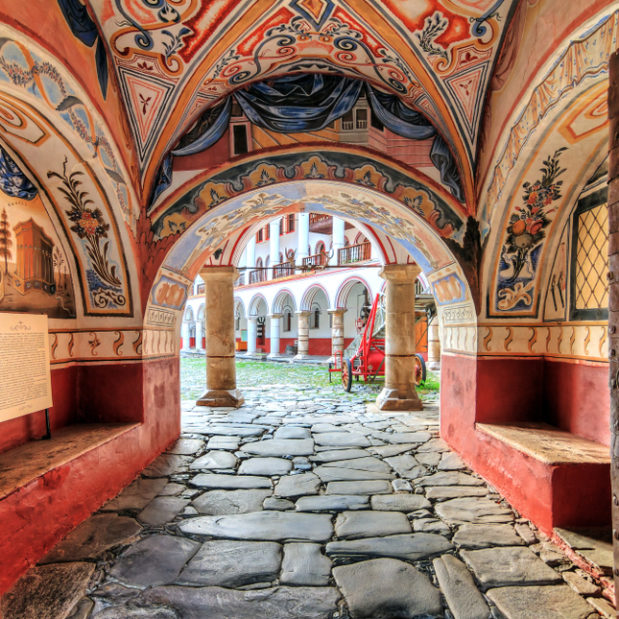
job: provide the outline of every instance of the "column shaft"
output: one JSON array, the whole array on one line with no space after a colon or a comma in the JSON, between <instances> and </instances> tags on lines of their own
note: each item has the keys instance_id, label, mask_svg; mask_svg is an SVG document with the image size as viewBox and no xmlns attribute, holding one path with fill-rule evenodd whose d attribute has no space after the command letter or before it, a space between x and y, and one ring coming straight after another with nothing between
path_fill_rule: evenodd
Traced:
<instances>
[{"instance_id":1,"label":"column shaft","mask_svg":"<svg viewBox=\"0 0 619 619\"><path fill-rule=\"evenodd\" d=\"M386 282L385 298L386 312L385 339L385 385L377 399L377 407L383 410L420 410L422 406L416 392L414 379L415 329L415 280L421 269L415 264L392 264L384 267L380 275Z\"/></svg>"},{"instance_id":2,"label":"column shaft","mask_svg":"<svg viewBox=\"0 0 619 619\"><path fill-rule=\"evenodd\" d=\"M280 262L280 237L279 233L280 227L280 218L270 222L270 237L269 241L270 259L270 266L273 267ZM267 279L273 279L274 271L267 272Z\"/></svg>"},{"instance_id":3,"label":"column shaft","mask_svg":"<svg viewBox=\"0 0 619 619\"><path fill-rule=\"evenodd\" d=\"M301 264L301 259L309 255L309 213L299 213L298 218L298 241L297 260L297 264Z\"/></svg>"},{"instance_id":4,"label":"column shaft","mask_svg":"<svg viewBox=\"0 0 619 619\"><path fill-rule=\"evenodd\" d=\"M247 320L247 355L254 355L257 351L257 316L249 316Z\"/></svg>"},{"instance_id":5,"label":"column shaft","mask_svg":"<svg viewBox=\"0 0 619 619\"><path fill-rule=\"evenodd\" d=\"M270 317L270 352L268 357L275 357L279 356L280 352L280 324L281 314L272 314Z\"/></svg>"},{"instance_id":6,"label":"column shaft","mask_svg":"<svg viewBox=\"0 0 619 619\"><path fill-rule=\"evenodd\" d=\"M239 275L235 267L211 267L202 269L200 274L205 283L206 362L207 388L203 396L196 403L200 405L213 406L240 406L244 400L236 387L235 346L234 329L234 314L231 310L234 304L233 291L234 282Z\"/></svg>"},{"instance_id":7,"label":"column shaft","mask_svg":"<svg viewBox=\"0 0 619 619\"><path fill-rule=\"evenodd\" d=\"M348 310L344 309L328 310L331 317L331 331L332 357L335 358L336 354L344 352L344 313Z\"/></svg>"},{"instance_id":8,"label":"column shaft","mask_svg":"<svg viewBox=\"0 0 619 619\"><path fill-rule=\"evenodd\" d=\"M310 311L301 311L297 312L298 320L297 354L295 358L301 359L307 357L309 353L309 321Z\"/></svg>"},{"instance_id":9,"label":"column shaft","mask_svg":"<svg viewBox=\"0 0 619 619\"><path fill-rule=\"evenodd\" d=\"M332 263L337 265L338 261L338 250L343 248L345 245L345 221L341 219L333 217L333 229L332 233L333 245L333 254Z\"/></svg>"},{"instance_id":10,"label":"column shaft","mask_svg":"<svg viewBox=\"0 0 619 619\"><path fill-rule=\"evenodd\" d=\"M441 350L440 345L438 316L434 316L428 325L428 368L434 370L438 369L440 362L440 358Z\"/></svg>"}]
</instances>

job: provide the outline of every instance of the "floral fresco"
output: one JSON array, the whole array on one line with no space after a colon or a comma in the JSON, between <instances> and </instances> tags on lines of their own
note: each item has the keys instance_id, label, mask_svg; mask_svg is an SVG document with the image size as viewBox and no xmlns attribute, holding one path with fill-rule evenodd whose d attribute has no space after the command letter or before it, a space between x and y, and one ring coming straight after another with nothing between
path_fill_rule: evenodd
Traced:
<instances>
[{"instance_id":1,"label":"floral fresco","mask_svg":"<svg viewBox=\"0 0 619 619\"><path fill-rule=\"evenodd\" d=\"M509 220L506 239L502 249L499 268L499 282L497 290L497 307L504 311L515 309L529 309L532 304L532 289L540 251L546 235L546 229L551 222L551 215L557 210L552 204L561 198L561 188L563 181L558 178L567 170L559 165L560 155L567 148L561 147L543 161L541 178L533 182L526 181L523 185L522 203L514 208Z\"/></svg>"}]
</instances>

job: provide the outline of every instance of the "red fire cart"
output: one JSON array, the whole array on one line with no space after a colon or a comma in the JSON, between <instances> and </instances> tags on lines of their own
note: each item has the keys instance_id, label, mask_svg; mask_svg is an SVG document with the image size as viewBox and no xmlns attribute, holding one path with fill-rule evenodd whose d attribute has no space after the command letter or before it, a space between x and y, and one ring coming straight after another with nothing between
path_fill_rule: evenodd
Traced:
<instances>
[{"instance_id":1,"label":"red fire cart","mask_svg":"<svg viewBox=\"0 0 619 619\"><path fill-rule=\"evenodd\" d=\"M342 384L347 392L351 390L353 376L358 382L361 378L366 382L373 382L378 376L384 376L385 370L385 314L381 296L377 294L366 320L357 321L358 334L345 353L336 353L334 362L329 364L329 377L331 381L331 373L337 372L341 373ZM426 368L424 358L419 354L415 354L415 384L419 384L426 380Z\"/></svg>"}]
</instances>

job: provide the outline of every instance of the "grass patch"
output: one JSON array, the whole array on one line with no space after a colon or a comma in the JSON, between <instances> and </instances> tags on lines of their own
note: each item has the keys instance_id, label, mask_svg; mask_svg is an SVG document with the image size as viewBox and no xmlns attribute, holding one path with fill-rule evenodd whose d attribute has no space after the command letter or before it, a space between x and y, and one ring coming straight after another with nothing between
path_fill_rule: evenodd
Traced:
<instances>
[{"instance_id":1,"label":"grass patch","mask_svg":"<svg viewBox=\"0 0 619 619\"><path fill-rule=\"evenodd\" d=\"M352 393L346 393L341 384L339 372L330 375L333 382L329 383L329 373L326 365L269 362L265 361L237 360L237 385L240 390L260 388L287 388L306 391L316 394L341 397L347 399L357 399L361 396L368 401L373 400L382 387L382 381L367 384L360 381L353 381ZM205 357L181 357L181 400L195 400L204 393L206 368ZM419 394L422 400L437 400L440 385L438 375L428 371L426 382L417 388Z\"/></svg>"}]
</instances>

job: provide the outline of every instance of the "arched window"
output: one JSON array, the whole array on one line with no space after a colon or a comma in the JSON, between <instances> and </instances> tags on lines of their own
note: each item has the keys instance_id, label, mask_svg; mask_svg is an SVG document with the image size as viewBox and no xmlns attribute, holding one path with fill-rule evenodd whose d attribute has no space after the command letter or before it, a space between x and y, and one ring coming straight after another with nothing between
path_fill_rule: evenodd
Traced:
<instances>
[{"instance_id":1,"label":"arched window","mask_svg":"<svg viewBox=\"0 0 619 619\"><path fill-rule=\"evenodd\" d=\"M292 314L293 314L291 306L285 306L283 309L283 328L282 326L284 332L290 332L292 329Z\"/></svg>"},{"instance_id":2,"label":"arched window","mask_svg":"<svg viewBox=\"0 0 619 619\"><path fill-rule=\"evenodd\" d=\"M313 303L311 308L310 319L310 329L320 329L320 314L321 312L320 307L317 303Z\"/></svg>"}]
</instances>

